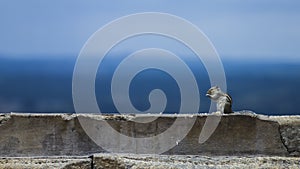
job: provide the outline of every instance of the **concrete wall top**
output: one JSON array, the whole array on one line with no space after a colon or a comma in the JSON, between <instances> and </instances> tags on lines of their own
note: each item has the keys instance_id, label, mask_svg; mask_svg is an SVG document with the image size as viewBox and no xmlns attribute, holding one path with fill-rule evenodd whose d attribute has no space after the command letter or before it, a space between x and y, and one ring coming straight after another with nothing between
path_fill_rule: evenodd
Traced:
<instances>
[{"instance_id":1,"label":"concrete wall top","mask_svg":"<svg viewBox=\"0 0 300 169\"><path fill-rule=\"evenodd\" d=\"M97 153L107 153L107 150L96 144L86 133L80 123L80 119L84 119L88 123L95 125L99 128L108 122L114 130L130 137L149 137L157 135L163 132L173 124L176 119L182 119L180 125L184 128L189 123L188 119L194 119L195 123L183 139L176 146L163 153L167 155L226 155L267 155L290 156L300 156L300 116L268 116L260 115L247 111L243 111L228 115L197 114L163 115L156 114L128 115L73 114L54 114L14 113L0 114L0 156L4 157L39 156L82 156ZM199 135L207 117L221 117L220 122L215 131L207 141L201 144L199 142ZM148 146L124 139L120 140L111 140L112 146L117 142L128 143L128 145L134 144L136 148L133 153L142 147ZM137 119L145 119L154 117L158 119L144 124L133 122ZM116 153L127 153L120 147L115 147ZM163 145L157 145L158 150Z\"/></svg>"}]
</instances>

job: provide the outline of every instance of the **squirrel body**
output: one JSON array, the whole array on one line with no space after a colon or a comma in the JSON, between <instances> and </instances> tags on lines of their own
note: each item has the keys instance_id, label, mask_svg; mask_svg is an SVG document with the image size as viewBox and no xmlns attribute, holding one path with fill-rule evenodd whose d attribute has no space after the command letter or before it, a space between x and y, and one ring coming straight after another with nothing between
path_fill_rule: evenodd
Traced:
<instances>
[{"instance_id":1,"label":"squirrel body","mask_svg":"<svg viewBox=\"0 0 300 169\"><path fill-rule=\"evenodd\" d=\"M223 92L221 90L218 86L213 86L215 87L211 87L207 92L206 96L210 98L213 101L217 102L217 111L221 112L223 115L223 113L228 114L233 113L232 108L232 99L230 95Z\"/></svg>"}]
</instances>

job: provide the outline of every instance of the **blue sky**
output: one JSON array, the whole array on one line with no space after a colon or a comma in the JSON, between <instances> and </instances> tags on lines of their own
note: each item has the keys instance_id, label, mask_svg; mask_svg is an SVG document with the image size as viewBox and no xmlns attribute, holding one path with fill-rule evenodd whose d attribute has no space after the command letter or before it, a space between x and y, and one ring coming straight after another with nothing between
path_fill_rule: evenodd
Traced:
<instances>
[{"instance_id":1,"label":"blue sky","mask_svg":"<svg viewBox=\"0 0 300 169\"><path fill-rule=\"evenodd\" d=\"M220 0L204 1L182 1L178 2L173 0L133 0L127 1L119 0L95 1L73 0L28 0L24 1L16 0L1 0L0 3L0 54L6 56L18 56L22 57L35 56L43 57L48 56L77 56L80 50L88 38L98 29L113 20L126 15L141 12L163 12L172 14L187 19L201 29L209 38L215 46L221 58L256 59L271 59L300 60L300 1L296 0L264 0L240 1L234 0L224 1Z\"/></svg>"}]
</instances>

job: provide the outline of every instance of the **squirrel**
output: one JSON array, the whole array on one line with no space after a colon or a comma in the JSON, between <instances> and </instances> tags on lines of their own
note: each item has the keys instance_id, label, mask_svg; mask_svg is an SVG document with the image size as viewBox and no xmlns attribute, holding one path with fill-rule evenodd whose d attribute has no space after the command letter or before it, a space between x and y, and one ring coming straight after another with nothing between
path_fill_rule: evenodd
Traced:
<instances>
[{"instance_id":1,"label":"squirrel","mask_svg":"<svg viewBox=\"0 0 300 169\"><path fill-rule=\"evenodd\" d=\"M217 102L217 111L221 112L223 115L223 113L228 114L233 113L232 108L232 99L230 95L223 92L221 90L218 86L213 86L215 87L211 87L207 92L206 96L210 98L213 101Z\"/></svg>"}]
</instances>

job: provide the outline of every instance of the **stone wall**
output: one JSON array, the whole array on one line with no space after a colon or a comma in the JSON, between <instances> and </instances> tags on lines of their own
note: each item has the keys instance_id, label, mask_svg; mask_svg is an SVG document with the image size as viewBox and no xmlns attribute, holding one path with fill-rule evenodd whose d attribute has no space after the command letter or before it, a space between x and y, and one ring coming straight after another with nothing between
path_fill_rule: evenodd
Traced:
<instances>
[{"instance_id":1,"label":"stone wall","mask_svg":"<svg viewBox=\"0 0 300 169\"><path fill-rule=\"evenodd\" d=\"M59 169L57 168L66 169L189 169L193 168L230 169L245 168L249 169L256 168L274 168L295 169L300 168L300 161L298 157L263 156L210 156L188 155L154 155L120 154L112 154L103 153L99 154L95 154L89 157L85 156L77 157L28 157L15 158L8 157L4 158L0 158L0 169L22 169L26 168L35 169Z\"/></svg>"},{"instance_id":2,"label":"stone wall","mask_svg":"<svg viewBox=\"0 0 300 169\"><path fill-rule=\"evenodd\" d=\"M163 154L176 155L268 155L291 156L300 156L300 116L266 116L254 114L250 112L241 112L230 115L223 115L217 128L210 138L202 144L198 143L199 135L207 117L216 115L208 115L204 114L194 115L162 115L152 122L148 124L139 124L132 122L137 116L131 115L103 115L81 114L40 114L18 113L0 114L0 156L5 157L40 156L83 156L98 153L103 153L107 152L91 140L82 128L78 119L82 118L89 123L94 124L101 124L107 121L119 132L125 135L137 137L146 137L159 134L173 123L176 118L181 118L185 121L189 118L195 118L195 124L184 139L171 149ZM151 115L145 115L137 118L146 118L151 117ZM111 140L111 144L122 141L120 140ZM126 153L119 149L117 153ZM135 145L139 148L138 146L148 146L146 145ZM181 123L183 128L186 123ZM129 140L121 140L125 142Z\"/></svg>"},{"instance_id":3,"label":"stone wall","mask_svg":"<svg viewBox=\"0 0 300 169\"><path fill-rule=\"evenodd\" d=\"M270 116L258 115L251 112L243 111L228 115L211 115L206 114L190 115L106 115L84 114L44 114L16 113L0 114L0 168L120 168L202 168L200 167L227 168L260 168L296 168L300 167L300 116ZM96 144L85 132L81 126L80 119L91 125L101 126L107 122L118 132L131 137L146 137L158 135L171 126L177 118L182 119L180 128L185 128L190 119L194 119L195 123L185 137L172 148L162 155L154 154L136 154L140 148L148 146L130 142L130 140L109 140L112 145L121 141L127 144L135 144L136 150L134 149L132 154L126 154L121 147L115 149L117 153L109 153ZM199 135L207 117L214 118L221 118L220 122L215 131L207 141L201 144L199 142ZM134 120L147 120L153 118L154 116L158 118L154 121L146 124L135 123Z\"/></svg>"}]
</instances>

